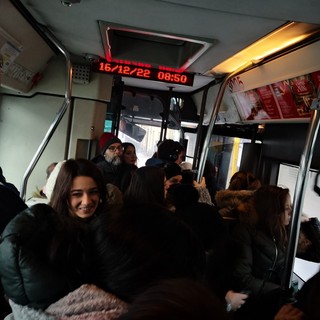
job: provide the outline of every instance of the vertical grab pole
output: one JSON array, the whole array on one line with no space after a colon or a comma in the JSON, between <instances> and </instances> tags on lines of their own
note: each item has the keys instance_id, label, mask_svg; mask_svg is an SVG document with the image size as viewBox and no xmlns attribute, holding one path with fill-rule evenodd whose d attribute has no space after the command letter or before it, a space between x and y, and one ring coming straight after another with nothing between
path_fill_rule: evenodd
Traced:
<instances>
[{"instance_id":1,"label":"vertical grab pole","mask_svg":"<svg viewBox=\"0 0 320 320\"><path fill-rule=\"evenodd\" d=\"M198 184L199 182L200 184L203 174L206 160L208 152L210 139L211 139L211 135L213 127L215 123L216 119L222 100L225 90L229 80L233 77L242 72L249 67L253 65L253 62L250 61L240 68L229 74L224 80L221 84L212 112L207 132L206 137L204 141L200 158L199 167L197 177Z\"/></svg>"},{"instance_id":2,"label":"vertical grab pole","mask_svg":"<svg viewBox=\"0 0 320 320\"><path fill-rule=\"evenodd\" d=\"M202 125L201 125L203 122L205 110L205 106L207 99L207 97L210 86L207 86L204 91L203 94L201 105L200 116L199 121L199 125L197 131L196 143L194 155L192 170L196 168L196 162L198 158L199 154L201 139L202 134L203 130Z\"/></svg>"},{"instance_id":3,"label":"vertical grab pole","mask_svg":"<svg viewBox=\"0 0 320 320\"><path fill-rule=\"evenodd\" d=\"M59 50L64 56L66 60L66 70L65 93L65 97L64 101L53 122L49 128L45 136L37 150L28 167L23 177L22 185L21 186L20 196L25 202L26 190L27 182L34 168L39 160L56 129L64 115L70 104L71 100L72 75L72 65L69 54L66 49L62 46L52 33L45 29L44 28L44 32L52 42Z\"/></svg>"},{"instance_id":4,"label":"vertical grab pole","mask_svg":"<svg viewBox=\"0 0 320 320\"><path fill-rule=\"evenodd\" d=\"M291 287L292 275L297 246L298 238L300 229L301 215L303 204L304 196L308 178L307 175L309 171L313 153L313 151L319 128L319 123L320 115L319 117L320 100L319 98L313 101L311 108L314 109L308 131L304 150L301 156L299 170L296 182L294 195L293 198L293 205L292 216L290 226L290 233L288 241L288 245L285 262L284 276L281 283L282 289L288 292Z\"/></svg>"}]
</instances>

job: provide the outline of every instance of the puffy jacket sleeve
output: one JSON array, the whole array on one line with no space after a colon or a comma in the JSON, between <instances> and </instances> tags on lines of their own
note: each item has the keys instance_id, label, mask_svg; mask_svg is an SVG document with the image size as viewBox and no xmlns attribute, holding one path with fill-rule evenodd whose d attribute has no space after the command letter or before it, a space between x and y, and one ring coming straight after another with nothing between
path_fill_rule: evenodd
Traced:
<instances>
[{"instance_id":1,"label":"puffy jacket sleeve","mask_svg":"<svg viewBox=\"0 0 320 320\"><path fill-rule=\"evenodd\" d=\"M38 204L18 214L7 226L2 234L0 248L0 275L3 288L9 299L20 305L26 305L36 308L44 308L61 297L65 295L68 291L65 280L47 261L45 251L47 247L47 242L52 233L52 229L50 216L54 213L51 207L44 204Z\"/></svg>"}]
</instances>

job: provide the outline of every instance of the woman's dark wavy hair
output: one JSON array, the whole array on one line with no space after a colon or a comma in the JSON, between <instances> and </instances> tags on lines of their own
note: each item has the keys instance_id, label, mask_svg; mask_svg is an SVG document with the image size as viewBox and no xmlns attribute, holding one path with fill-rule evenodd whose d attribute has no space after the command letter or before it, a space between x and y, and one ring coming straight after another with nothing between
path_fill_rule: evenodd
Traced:
<instances>
[{"instance_id":1,"label":"woman's dark wavy hair","mask_svg":"<svg viewBox=\"0 0 320 320\"><path fill-rule=\"evenodd\" d=\"M257 214L257 227L271 237L274 238L277 243L284 248L287 243L287 232L286 228L283 224L283 217L285 209L285 205L287 198L290 194L289 189L276 186L272 185L261 186L253 195L253 202L255 210Z\"/></svg>"},{"instance_id":2,"label":"woman's dark wavy hair","mask_svg":"<svg viewBox=\"0 0 320 320\"><path fill-rule=\"evenodd\" d=\"M70 189L74 178L79 176L83 176L90 177L96 182L99 192L100 196L100 202L96 211L96 213L100 213L105 208L106 204L106 187L102 175L100 171L95 164L88 160L84 159L69 159L62 165L57 177L49 205L60 215L69 216L69 201Z\"/></svg>"},{"instance_id":3,"label":"woman's dark wavy hair","mask_svg":"<svg viewBox=\"0 0 320 320\"><path fill-rule=\"evenodd\" d=\"M153 166L147 166L139 168L133 173L130 184L124 195L124 204L149 203L156 203L162 205L164 204L164 185L165 173L164 169L159 167Z\"/></svg>"},{"instance_id":4,"label":"woman's dark wavy hair","mask_svg":"<svg viewBox=\"0 0 320 320\"><path fill-rule=\"evenodd\" d=\"M122 144L123 148L123 152L125 152L128 147L130 146L134 148L135 151L136 149L136 148L134 144L129 142L123 142Z\"/></svg>"}]
</instances>

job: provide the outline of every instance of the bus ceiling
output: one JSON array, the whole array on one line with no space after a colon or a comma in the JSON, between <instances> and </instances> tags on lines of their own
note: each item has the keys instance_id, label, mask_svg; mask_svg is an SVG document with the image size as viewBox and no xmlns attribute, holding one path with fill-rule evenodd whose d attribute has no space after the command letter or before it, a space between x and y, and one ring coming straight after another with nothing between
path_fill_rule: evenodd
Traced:
<instances>
[{"instance_id":1,"label":"bus ceiling","mask_svg":"<svg viewBox=\"0 0 320 320\"><path fill-rule=\"evenodd\" d=\"M249 0L234 5L230 2L212 1L182 1L178 0L166 1L135 1L134 7L130 0L114 1L98 0L94 1L74 0L70 1L12 0L3 0L0 15L0 41L1 53L6 59L4 74L1 84L19 91L26 92L36 84L48 60L57 52L41 30L48 28L67 50L77 63L86 64L103 60L114 63L121 63L131 66L161 70L160 78L149 78L130 77L137 74L137 69L131 68L129 72L122 75L126 86L168 91L169 86L176 92L194 92L200 90L215 79L219 80L250 61L261 63L266 58L284 50L288 47L292 47L318 35L320 3L314 1L311 9L302 1L281 1L273 0L266 3ZM182 71L194 75L193 86L184 85L179 75L171 75ZM263 48L263 52L257 52L256 48ZM21 74L19 79L14 78L13 75Z\"/></svg>"}]
</instances>

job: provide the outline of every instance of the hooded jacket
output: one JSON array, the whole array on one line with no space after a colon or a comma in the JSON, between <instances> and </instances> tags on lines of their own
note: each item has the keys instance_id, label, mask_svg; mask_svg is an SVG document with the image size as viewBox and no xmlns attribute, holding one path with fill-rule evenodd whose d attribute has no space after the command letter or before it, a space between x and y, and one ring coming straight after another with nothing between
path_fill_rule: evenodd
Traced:
<instances>
[{"instance_id":1,"label":"hooded jacket","mask_svg":"<svg viewBox=\"0 0 320 320\"><path fill-rule=\"evenodd\" d=\"M216 204L219 209L219 212L222 217L228 219L235 219L239 218L239 212L240 206L242 206L241 211L246 210L242 207L248 204L253 195L254 191L250 190L231 190L227 189L225 190L221 190L217 192L215 198Z\"/></svg>"}]
</instances>

